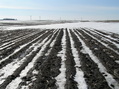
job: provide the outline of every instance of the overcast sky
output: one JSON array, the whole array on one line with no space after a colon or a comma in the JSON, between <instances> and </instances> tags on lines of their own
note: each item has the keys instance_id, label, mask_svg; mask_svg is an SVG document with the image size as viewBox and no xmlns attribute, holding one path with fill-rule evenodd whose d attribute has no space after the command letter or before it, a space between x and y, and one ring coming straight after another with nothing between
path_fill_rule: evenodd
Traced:
<instances>
[{"instance_id":1,"label":"overcast sky","mask_svg":"<svg viewBox=\"0 0 119 89\"><path fill-rule=\"evenodd\" d=\"M63 19L85 19L94 20L101 19L99 20L108 19L106 20L113 19L119 19L119 0L0 0L0 18L16 18L22 20L29 20L31 15L33 20L44 19L54 19L59 20L60 18Z\"/></svg>"}]
</instances>

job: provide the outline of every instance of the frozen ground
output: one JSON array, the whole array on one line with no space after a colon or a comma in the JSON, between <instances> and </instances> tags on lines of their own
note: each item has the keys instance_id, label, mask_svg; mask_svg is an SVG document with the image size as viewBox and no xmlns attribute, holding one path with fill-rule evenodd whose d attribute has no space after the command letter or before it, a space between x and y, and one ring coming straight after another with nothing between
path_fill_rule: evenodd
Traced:
<instances>
[{"instance_id":1,"label":"frozen ground","mask_svg":"<svg viewBox=\"0 0 119 89\"><path fill-rule=\"evenodd\" d=\"M83 27L84 29L84 27L88 28L92 28L100 30L103 30L116 33L119 33L119 23L111 23L97 22L79 22L77 23L71 23L57 24L44 25L40 25L28 26L18 26L6 27L2 26L1 28L8 30L22 29L29 28L49 28L47 29L52 28L78 28Z\"/></svg>"}]
</instances>

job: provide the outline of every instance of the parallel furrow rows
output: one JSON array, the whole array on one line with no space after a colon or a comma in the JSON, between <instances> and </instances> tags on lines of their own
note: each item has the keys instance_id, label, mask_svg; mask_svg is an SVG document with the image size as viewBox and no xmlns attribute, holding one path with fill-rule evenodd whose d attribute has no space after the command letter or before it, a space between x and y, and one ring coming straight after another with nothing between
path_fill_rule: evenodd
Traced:
<instances>
[{"instance_id":1,"label":"parallel furrow rows","mask_svg":"<svg viewBox=\"0 0 119 89\"><path fill-rule=\"evenodd\" d=\"M84 28L72 29L63 28L59 29L50 29L44 30L42 31L37 29L35 30L31 29L31 30L26 29L24 32L24 30L12 31L0 31L0 41L2 42L0 45L0 89L118 89L119 87L119 50L118 46L119 42L118 37L116 37L116 34L111 33L107 33L93 29ZM17 35L16 35L19 31L21 33Z\"/></svg>"},{"instance_id":2,"label":"parallel furrow rows","mask_svg":"<svg viewBox=\"0 0 119 89\"><path fill-rule=\"evenodd\" d=\"M61 60L61 58L57 57L57 54L60 50L61 52L61 40L63 35L63 31L61 29L60 31L52 48L48 55L44 57L39 58L39 60L37 62L37 66L35 66L37 71L38 71L38 73L35 80L32 82L34 83L29 86L29 89L51 89L49 88L53 89L56 89L57 87L55 83L56 83L55 77L59 74L59 69L61 65L60 66Z\"/></svg>"},{"instance_id":3,"label":"parallel furrow rows","mask_svg":"<svg viewBox=\"0 0 119 89\"><path fill-rule=\"evenodd\" d=\"M53 32L48 32L50 33L44 33L33 40L32 40L26 44L25 44L19 48L17 49L11 54L7 56L0 61L0 68L1 68L5 66L9 63L10 63L15 59L21 60L21 58L22 58L29 53L29 52L33 50L33 47L32 46L34 42L34 46L36 42L40 40L43 40L43 37L47 36L49 34Z\"/></svg>"},{"instance_id":4,"label":"parallel furrow rows","mask_svg":"<svg viewBox=\"0 0 119 89\"><path fill-rule=\"evenodd\" d=\"M104 43L108 45L106 46L108 46L119 53L119 44L116 43L111 41L110 40L106 38L106 39L100 35L96 34L95 34L91 31L85 30L85 31L94 37L99 40L102 40L100 41Z\"/></svg>"},{"instance_id":5,"label":"parallel furrow rows","mask_svg":"<svg viewBox=\"0 0 119 89\"><path fill-rule=\"evenodd\" d=\"M18 63L15 65L14 63L14 68L16 66L16 69L13 71L12 69L12 74L9 74L6 79L5 82L4 80L0 87L2 88L0 89L5 89L5 88L12 80L16 79L24 68L31 62L32 62L33 59L36 55L41 49L44 43L48 41L51 37L51 34L47 35L49 34L45 35L44 34L44 38L43 36L42 38L38 43L33 46L35 46L32 51L28 54L27 53L26 57L22 58L20 62L16 62Z\"/></svg>"},{"instance_id":6,"label":"parallel furrow rows","mask_svg":"<svg viewBox=\"0 0 119 89\"><path fill-rule=\"evenodd\" d=\"M119 87L119 84L115 81L117 80L118 82L118 78L119 80L117 73L118 75L117 71L118 73L117 69L118 71L118 66L119 66L114 60L109 57L109 55L107 55L100 49L102 48L99 48L101 44L100 44L95 40L93 39L89 36L84 33L82 32L84 31L78 30L80 31L76 33L80 36L81 39L80 40L84 45L85 51L86 49L87 53L88 51L93 60L98 66L100 70L100 71L103 75L107 81L109 86L113 89L113 88L115 89L119 89L116 87Z\"/></svg>"}]
</instances>

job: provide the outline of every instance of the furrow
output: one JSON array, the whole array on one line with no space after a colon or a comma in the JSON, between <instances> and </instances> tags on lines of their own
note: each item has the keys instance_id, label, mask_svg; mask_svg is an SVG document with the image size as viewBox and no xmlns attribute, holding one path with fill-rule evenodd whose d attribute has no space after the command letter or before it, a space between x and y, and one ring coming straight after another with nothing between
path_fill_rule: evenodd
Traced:
<instances>
[{"instance_id":1,"label":"furrow","mask_svg":"<svg viewBox=\"0 0 119 89\"><path fill-rule=\"evenodd\" d=\"M74 59L76 66L75 64L76 70L76 74L74 79L77 83L77 85L78 89L88 89L87 85L85 80L83 71L80 69L82 67L80 61L80 57L78 53L78 50L77 49L74 41L76 40L74 39L73 38L74 35L71 35L70 31L68 30L69 35L70 39L71 46L72 52ZM79 43L78 45L80 45Z\"/></svg>"},{"instance_id":2,"label":"furrow","mask_svg":"<svg viewBox=\"0 0 119 89\"><path fill-rule=\"evenodd\" d=\"M57 56L61 58L61 68L59 69L61 73L55 78L56 80L56 84L58 87L58 89L65 89L64 86L65 88L66 78L66 74L65 76L66 69L65 65L66 67L65 63L66 59L66 30L63 30L63 35L61 44L62 46L62 50L59 52L58 52Z\"/></svg>"},{"instance_id":3,"label":"furrow","mask_svg":"<svg viewBox=\"0 0 119 89\"><path fill-rule=\"evenodd\" d=\"M77 84L76 80L75 82L76 68L75 67L76 63L75 63L71 48L71 44L69 34L66 28L66 59L68 60L65 61L66 69L66 80L65 89L78 89Z\"/></svg>"}]
</instances>

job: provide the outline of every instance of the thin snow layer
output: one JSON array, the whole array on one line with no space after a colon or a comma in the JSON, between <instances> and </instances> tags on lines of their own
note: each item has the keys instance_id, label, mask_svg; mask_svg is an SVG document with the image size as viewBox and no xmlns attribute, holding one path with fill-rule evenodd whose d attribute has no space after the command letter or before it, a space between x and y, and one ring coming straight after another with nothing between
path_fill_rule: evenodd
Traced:
<instances>
[{"instance_id":1,"label":"thin snow layer","mask_svg":"<svg viewBox=\"0 0 119 89\"><path fill-rule=\"evenodd\" d=\"M46 29L53 28L78 28L82 27L93 28L100 30L103 30L116 33L119 33L119 23L110 23L96 22L79 22L77 23L71 23L57 24L43 25L29 26L24 26L20 27L22 26L14 27L7 27L6 30L13 30L18 29L33 28L48 28Z\"/></svg>"},{"instance_id":2,"label":"thin snow layer","mask_svg":"<svg viewBox=\"0 0 119 89\"><path fill-rule=\"evenodd\" d=\"M76 66L76 71L75 80L77 83L77 85L78 89L88 89L87 85L85 80L83 71L80 69L79 71L79 67L81 67L80 60L77 49L75 47L74 42L69 31L68 29L68 31L70 39L72 52L74 58L75 64L76 62L75 68Z\"/></svg>"},{"instance_id":3,"label":"thin snow layer","mask_svg":"<svg viewBox=\"0 0 119 89\"><path fill-rule=\"evenodd\" d=\"M56 83L58 87L58 89L64 89L64 88L66 81L66 73L65 75L66 69L65 65L66 57L66 34L65 29L64 31L63 29L64 33L61 44L62 44L62 49L58 54L58 55L56 56L61 57L62 61L61 62L61 68L60 69L61 73L55 78L57 82Z\"/></svg>"},{"instance_id":4,"label":"thin snow layer","mask_svg":"<svg viewBox=\"0 0 119 89\"><path fill-rule=\"evenodd\" d=\"M106 80L111 89L119 89L119 85L117 81L114 79L112 75L108 73L106 69L103 65L99 60L93 53L89 48L90 47L87 47L83 40L77 35L79 34L76 34L76 35L82 44L83 48L83 53L85 53L89 54L89 55L93 61L97 64L100 72L104 74L102 75L104 76ZM113 85L114 85L114 87L110 86ZM79 31L78 33L80 34ZM103 75L108 75L106 76Z\"/></svg>"}]
</instances>

